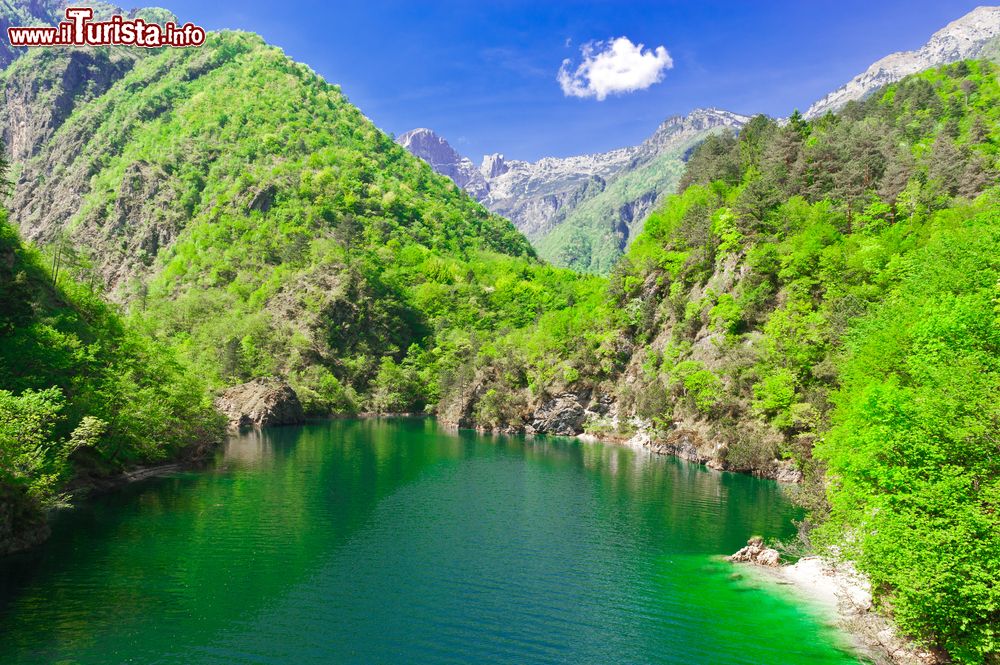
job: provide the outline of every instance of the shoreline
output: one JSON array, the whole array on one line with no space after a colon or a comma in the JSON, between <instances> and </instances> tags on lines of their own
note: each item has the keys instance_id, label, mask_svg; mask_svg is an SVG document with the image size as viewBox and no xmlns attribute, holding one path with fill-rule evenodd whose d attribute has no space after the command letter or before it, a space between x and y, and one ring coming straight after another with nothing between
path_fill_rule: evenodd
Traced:
<instances>
[{"instance_id":1,"label":"shoreline","mask_svg":"<svg viewBox=\"0 0 1000 665\"><path fill-rule=\"evenodd\" d=\"M799 485L803 479L803 473L789 460L772 459L768 468L737 468L727 465L725 461L711 455L697 445L698 436L696 432L680 427L665 438L653 438L648 432L641 430L629 435L609 433L596 434L584 431L577 434L554 434L531 431L524 427L497 430L476 426L463 426L433 414L425 414L443 426L453 430L468 430L487 435L536 437L534 436L553 436L576 439L582 441L645 449L657 454L671 456L715 470L741 474L772 480L784 485ZM369 418L388 417L412 417L412 414L359 414L351 417Z\"/></svg>"},{"instance_id":2,"label":"shoreline","mask_svg":"<svg viewBox=\"0 0 1000 665\"><path fill-rule=\"evenodd\" d=\"M735 569L746 573L748 577L774 587L794 597L797 602L807 603L828 617L831 623L844 637L853 651L876 665L939 665L946 662L931 651L920 647L899 634L894 624L874 607L869 582L850 562L839 562L821 555L800 558L796 563L771 567L745 562L731 562Z\"/></svg>"},{"instance_id":3,"label":"shoreline","mask_svg":"<svg viewBox=\"0 0 1000 665\"><path fill-rule=\"evenodd\" d=\"M736 468L728 466L724 461L707 454L694 443L696 433L680 427L664 439L653 438L648 432L640 431L630 436L606 434L602 436L584 432L575 436L582 440L647 449L657 454L671 456L715 470L748 475L755 477L773 480L781 484L798 485L803 480L802 472L787 460L772 460L768 468Z\"/></svg>"}]
</instances>

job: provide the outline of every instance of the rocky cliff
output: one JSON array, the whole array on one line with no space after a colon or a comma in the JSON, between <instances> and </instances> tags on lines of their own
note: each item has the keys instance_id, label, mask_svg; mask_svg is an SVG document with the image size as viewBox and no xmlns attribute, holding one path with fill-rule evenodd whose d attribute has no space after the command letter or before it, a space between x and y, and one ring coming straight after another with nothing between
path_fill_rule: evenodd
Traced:
<instances>
[{"instance_id":1,"label":"rocky cliff","mask_svg":"<svg viewBox=\"0 0 1000 665\"><path fill-rule=\"evenodd\" d=\"M949 24L931 36L928 42L916 50L893 53L875 62L866 70L841 87L811 105L805 114L805 118L813 118L838 109L849 101L862 99L881 87L900 80L909 75L932 67L965 59L996 56L1000 33L1000 7L983 6L976 9Z\"/></svg>"},{"instance_id":2,"label":"rocky cliff","mask_svg":"<svg viewBox=\"0 0 1000 665\"><path fill-rule=\"evenodd\" d=\"M0 100L0 125L4 144L14 162L24 161L36 155L43 143L49 140L74 110L102 94L127 73L142 54L141 49L51 49L39 52L30 64L14 64L6 74Z\"/></svg>"}]
</instances>

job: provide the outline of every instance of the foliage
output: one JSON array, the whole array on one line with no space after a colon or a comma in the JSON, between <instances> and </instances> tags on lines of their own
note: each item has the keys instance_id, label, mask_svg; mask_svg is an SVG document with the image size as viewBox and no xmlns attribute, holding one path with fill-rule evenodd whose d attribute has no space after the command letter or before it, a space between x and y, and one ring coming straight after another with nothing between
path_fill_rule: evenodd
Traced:
<instances>
[{"instance_id":1,"label":"foliage","mask_svg":"<svg viewBox=\"0 0 1000 665\"><path fill-rule=\"evenodd\" d=\"M1000 650L1000 512L1000 456L997 441L1000 409L995 398L1000 387L1000 259L1000 215L995 210L959 223L940 223L924 246L911 255L905 277L893 285L876 311L852 324L848 337L833 427L815 452L830 465L832 520L823 527L827 538L838 542L846 532L852 553L871 577L902 628L944 648L959 662L980 662Z\"/></svg>"},{"instance_id":2,"label":"foliage","mask_svg":"<svg viewBox=\"0 0 1000 665\"><path fill-rule=\"evenodd\" d=\"M47 151L76 136L86 140L67 171L87 174L91 189L65 231L109 263L103 270L116 275L126 265L136 277L118 285L117 297L128 302L133 318L145 332L168 345L215 388L271 375L288 376L311 412L421 410L439 401L442 377L468 360L481 341L502 332L533 325L541 314L569 307L590 288L588 280L538 262L528 242L506 221L487 211L376 128L334 86L251 34L225 32L211 35L203 48L166 50L143 58L104 94L77 109L58 130ZM136 200L132 192L148 187L156 192L156 201ZM128 228L120 240L86 230ZM22 65L41 57L29 52ZM168 237L171 242L134 241ZM119 220L122 209L136 212Z\"/></svg>"}]
</instances>

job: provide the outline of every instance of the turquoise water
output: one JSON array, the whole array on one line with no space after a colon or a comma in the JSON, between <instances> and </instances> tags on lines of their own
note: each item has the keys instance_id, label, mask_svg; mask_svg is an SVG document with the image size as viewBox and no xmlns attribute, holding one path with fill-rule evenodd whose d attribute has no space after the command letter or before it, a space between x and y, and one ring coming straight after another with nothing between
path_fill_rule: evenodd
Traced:
<instances>
[{"instance_id":1,"label":"turquoise water","mask_svg":"<svg viewBox=\"0 0 1000 665\"><path fill-rule=\"evenodd\" d=\"M717 472L644 451L556 438L504 438L446 431L430 420L336 421L233 438L212 468L148 481L91 501L56 517L52 539L33 555L0 566L0 662L145 663L833 663L856 663L818 614L774 591L756 587L716 555L733 552L752 535L788 537L795 512L783 490L774 482Z\"/></svg>"}]
</instances>

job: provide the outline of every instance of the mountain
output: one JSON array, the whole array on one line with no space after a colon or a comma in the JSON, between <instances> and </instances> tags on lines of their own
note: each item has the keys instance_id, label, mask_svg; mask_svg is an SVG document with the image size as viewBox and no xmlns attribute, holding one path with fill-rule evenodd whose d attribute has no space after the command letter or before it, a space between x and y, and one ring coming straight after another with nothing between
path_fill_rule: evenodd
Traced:
<instances>
[{"instance_id":1,"label":"mountain","mask_svg":"<svg viewBox=\"0 0 1000 665\"><path fill-rule=\"evenodd\" d=\"M994 58L1000 55L1000 6L984 6L977 8L934 33L926 44L916 50L893 53L877 61L866 70L841 87L812 104L805 114L805 118L814 118L831 111L836 111L849 101L862 99L881 87L900 80L906 76L929 68L965 59L985 57Z\"/></svg>"},{"instance_id":2,"label":"mountain","mask_svg":"<svg viewBox=\"0 0 1000 665\"><path fill-rule=\"evenodd\" d=\"M24 238L47 251L72 246L77 256L65 271L122 305L151 336L173 349L215 389L274 375L289 380L309 411L410 411L433 407L441 390L475 348L498 330L525 327L542 311L564 308L593 290L593 283L540 263L527 240L506 220L491 213L375 127L335 86L251 34L213 33L203 47L142 52L125 49L36 49L15 60L0 76L4 97L0 118L12 161L11 218Z\"/></svg>"},{"instance_id":3,"label":"mountain","mask_svg":"<svg viewBox=\"0 0 1000 665\"><path fill-rule=\"evenodd\" d=\"M734 133L749 121L750 117L715 109L698 109L687 115L669 118L645 141L634 149L627 165L602 185L584 188L573 201L556 212L551 221L551 230L534 241L540 256L552 258L556 264L587 272L607 274L643 227L647 217L668 195L673 193L683 172L686 159L692 149L713 134Z\"/></svg>"},{"instance_id":4,"label":"mountain","mask_svg":"<svg viewBox=\"0 0 1000 665\"><path fill-rule=\"evenodd\" d=\"M438 136L431 129L420 128L404 133L395 140L410 152L427 162L435 172L447 176L470 195L480 201L485 199L489 188L485 178L471 160L462 156L443 138Z\"/></svg>"},{"instance_id":5,"label":"mountain","mask_svg":"<svg viewBox=\"0 0 1000 665\"><path fill-rule=\"evenodd\" d=\"M674 188L682 168L684 154L711 132L737 130L749 117L715 109L699 109L687 115L669 118L642 144L605 152L564 158L546 158L533 162L506 159L502 154L485 155L477 175L470 160L461 156L443 139L427 129L409 131L397 140L414 154L424 159L438 172L449 176L492 211L509 219L534 243L542 257L556 264L587 272L606 273L637 232L652 206Z\"/></svg>"}]
</instances>

